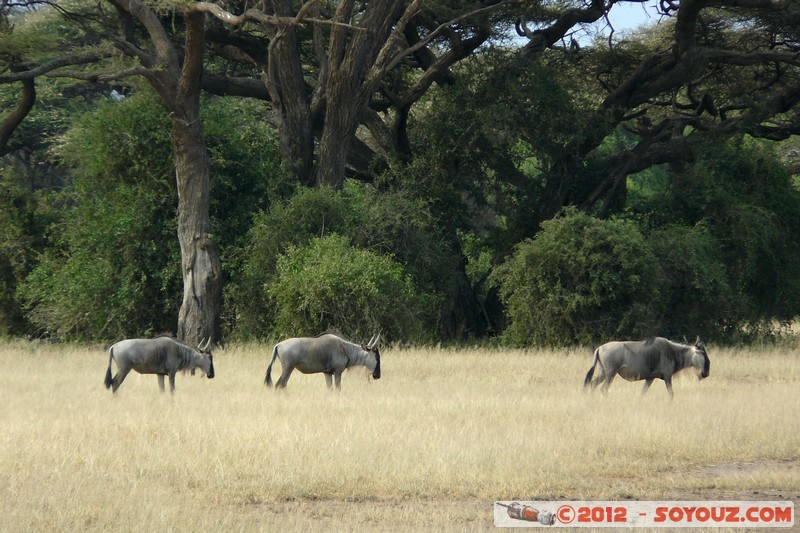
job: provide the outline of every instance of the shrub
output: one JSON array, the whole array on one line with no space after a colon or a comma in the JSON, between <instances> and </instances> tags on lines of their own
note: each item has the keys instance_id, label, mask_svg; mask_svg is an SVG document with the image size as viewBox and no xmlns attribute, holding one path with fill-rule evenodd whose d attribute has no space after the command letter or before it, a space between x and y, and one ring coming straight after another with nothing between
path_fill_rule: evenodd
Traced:
<instances>
[{"instance_id":1,"label":"shrub","mask_svg":"<svg viewBox=\"0 0 800 533\"><path fill-rule=\"evenodd\" d=\"M657 228L647 236L647 240L653 250L662 271L662 297L665 305L663 334L670 336L690 336L698 334L704 337L716 337L725 330L734 327L740 314L737 310L743 306L731 289L727 279L725 265L722 259L721 245L704 224L694 226L670 225Z\"/></svg>"},{"instance_id":2,"label":"shrub","mask_svg":"<svg viewBox=\"0 0 800 533\"><path fill-rule=\"evenodd\" d=\"M400 264L390 258L373 252L352 247L346 237L333 234L325 237L312 239L304 246L292 246L277 261L277 274L266 288L275 310L276 319L274 330L280 336L310 335L331 329L341 331L355 339L366 339L381 330L386 338L421 338L431 323L429 319L432 301L418 292Z\"/></svg>"},{"instance_id":3,"label":"shrub","mask_svg":"<svg viewBox=\"0 0 800 533\"><path fill-rule=\"evenodd\" d=\"M725 265L725 278L734 299L719 293L721 300L713 304L727 308L720 333L735 339L745 326L750 331L769 333L775 326L793 322L800 313L800 242L796 237L800 231L800 191L793 182L791 172L775 155L773 145L744 137L739 139L711 142L700 151L696 162L684 173L670 175L669 184L648 196L641 196L635 210L647 214L641 221L651 227L679 224L691 228L701 225L706 236L694 234L689 244L676 241L676 246L692 247L699 253L701 242L713 237L713 249L702 243L703 248ZM655 244L665 235L678 230L668 229L666 234L657 232L650 242ZM699 273L703 267L697 263L694 270Z\"/></svg>"},{"instance_id":4,"label":"shrub","mask_svg":"<svg viewBox=\"0 0 800 533\"><path fill-rule=\"evenodd\" d=\"M173 328L180 303L180 258L172 217L166 217L164 213L171 213L171 203L158 193L143 186L119 186L113 191L95 199L84 198L67 214L64 227L57 246L47 251L38 265L19 288L19 294L29 310L29 318L40 335L71 339L111 339Z\"/></svg>"},{"instance_id":5,"label":"shrub","mask_svg":"<svg viewBox=\"0 0 800 533\"><path fill-rule=\"evenodd\" d=\"M326 188L300 190L286 202L273 204L269 210L258 214L250 231L248 245L242 252L243 257L241 275L236 285L229 288L229 300L237 303L236 317L237 335L242 338L275 336L276 306L267 290L277 275L278 258L287 253L291 247L303 249L311 240L334 234L345 236L354 248L371 252L379 256L391 256L410 278L421 295L431 295L430 302L438 302L449 290L446 280L450 279L455 263L447 248L434 233L434 223L426 205L400 192L381 193L358 182L346 181L343 191Z\"/></svg>"},{"instance_id":6,"label":"shrub","mask_svg":"<svg viewBox=\"0 0 800 533\"><path fill-rule=\"evenodd\" d=\"M590 344L617 337L640 337L652 335L657 329L660 310L658 279L659 272L655 256L634 224L623 220L600 220L570 208L560 217L543 223L540 233L533 239L520 243L511 257L493 273L493 280L498 283L501 297L506 306L510 324L505 334L507 339L514 344L568 345L578 343Z\"/></svg>"}]
</instances>

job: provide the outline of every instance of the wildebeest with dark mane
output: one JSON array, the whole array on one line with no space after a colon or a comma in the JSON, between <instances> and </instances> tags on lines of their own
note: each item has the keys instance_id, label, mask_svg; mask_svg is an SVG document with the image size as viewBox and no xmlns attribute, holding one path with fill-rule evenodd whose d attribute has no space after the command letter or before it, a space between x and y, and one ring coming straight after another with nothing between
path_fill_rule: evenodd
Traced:
<instances>
[{"instance_id":1,"label":"wildebeest with dark mane","mask_svg":"<svg viewBox=\"0 0 800 533\"><path fill-rule=\"evenodd\" d=\"M591 384L593 389L603 381L602 391L606 392L616 374L629 381L646 380L641 394L646 393L654 379L658 378L664 381L671 399L674 395L672 388L672 376L680 370L691 367L697 369L700 380L709 376L710 362L705 348L698 337L694 345L681 344L661 337L657 337L642 341L615 341L604 344L595 350L593 364L585 377L584 388ZM601 372L592 383L592 379L595 369L599 364Z\"/></svg>"},{"instance_id":2,"label":"wildebeest with dark mane","mask_svg":"<svg viewBox=\"0 0 800 533\"><path fill-rule=\"evenodd\" d=\"M335 377L336 389L341 389L341 376L344 370L357 366L364 366L371 372L374 379L381 379L380 363L379 334L375 335L366 345L358 345L333 334L327 333L316 337L294 338L287 339L276 344L272 353L272 358L265 375L265 386L272 387L271 370L276 357L280 360L282 368L281 375L276 384L276 388L285 388L291 374L295 368L305 374L324 373L329 390Z\"/></svg>"},{"instance_id":3,"label":"wildebeest with dark mane","mask_svg":"<svg viewBox=\"0 0 800 533\"><path fill-rule=\"evenodd\" d=\"M169 376L170 386L170 392L174 394L175 386L175 374L179 371L193 371L199 367L209 379L214 378L213 356L208 347L210 339L203 346L196 348L191 347L173 338L167 337L158 337L150 339L128 339L120 341L111 346L109 350L109 364L104 382L106 389L110 388L115 393L130 371L134 370L141 374L157 374L160 391L165 392L164 376ZM118 373L112 378L112 361L116 362Z\"/></svg>"}]
</instances>

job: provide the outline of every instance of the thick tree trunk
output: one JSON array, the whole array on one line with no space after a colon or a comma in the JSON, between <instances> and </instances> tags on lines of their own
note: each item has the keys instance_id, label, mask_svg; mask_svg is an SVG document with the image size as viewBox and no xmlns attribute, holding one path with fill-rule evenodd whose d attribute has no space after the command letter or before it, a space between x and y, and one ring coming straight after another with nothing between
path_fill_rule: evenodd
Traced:
<instances>
[{"instance_id":1,"label":"thick tree trunk","mask_svg":"<svg viewBox=\"0 0 800 533\"><path fill-rule=\"evenodd\" d=\"M212 345L220 340L219 319L221 304L222 275L219 254L211 236L211 228L209 211L210 162L203 140L202 127L198 119L188 122L172 116L172 136L178 195L178 234L181 250L183 282L183 299L178 318L178 338L197 345L209 337Z\"/></svg>"},{"instance_id":2,"label":"thick tree trunk","mask_svg":"<svg viewBox=\"0 0 800 533\"><path fill-rule=\"evenodd\" d=\"M298 42L296 28L291 24L278 29L269 46L267 87L280 120L279 128L281 135L281 154L284 162L301 183L309 186L313 184L314 138L310 100L307 90L301 60L302 56ZM277 0L272 3L278 16L293 16L290 0Z\"/></svg>"},{"instance_id":3,"label":"thick tree trunk","mask_svg":"<svg viewBox=\"0 0 800 533\"><path fill-rule=\"evenodd\" d=\"M339 188L343 185L349 149L353 142L363 114L379 80L370 78L369 73L403 11L403 3L390 0L377 0L366 4L366 11L359 17L353 17L354 1L341 2L337 7L335 20L352 23L359 18L357 28L337 26L332 29L327 58L327 79L322 80L325 85L325 117L315 169L315 182L317 186L325 185Z\"/></svg>"},{"instance_id":4,"label":"thick tree trunk","mask_svg":"<svg viewBox=\"0 0 800 533\"><path fill-rule=\"evenodd\" d=\"M323 132L320 141L318 161L316 169L316 186L329 186L335 188L341 188L343 184L350 145L355 136L355 132L360 116L360 110L363 99L344 83L338 83L330 95L332 102L336 102L338 106L332 103L327 106Z\"/></svg>"}]
</instances>

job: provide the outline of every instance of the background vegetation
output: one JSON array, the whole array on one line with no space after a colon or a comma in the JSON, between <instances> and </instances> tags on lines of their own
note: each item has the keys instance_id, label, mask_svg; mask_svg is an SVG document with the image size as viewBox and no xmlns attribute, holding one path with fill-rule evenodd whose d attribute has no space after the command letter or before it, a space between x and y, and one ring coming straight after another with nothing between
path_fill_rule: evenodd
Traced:
<instances>
[{"instance_id":1,"label":"background vegetation","mask_svg":"<svg viewBox=\"0 0 800 533\"><path fill-rule=\"evenodd\" d=\"M380 329L386 339L415 343L490 339L512 345L566 345L654 335L736 341L776 336L800 316L800 197L792 109L774 109L766 91L791 88L795 63L772 51L785 70L717 64L702 78L683 81L663 93L647 93L657 83L629 77L636 68L659 64L674 39L683 46L677 20L616 39L532 46L543 33L524 32L517 13L499 12L469 19L449 34L424 51L450 46L459 59L435 68L423 51L386 73L358 130L340 175L319 166L324 135L317 131L306 175L286 155L293 152L286 108L276 107L274 91L208 86L199 104L210 174L210 231L221 261L224 296L219 319L223 338L256 340L333 329L364 339ZM157 85L125 76L123 59L111 60L91 38L106 22L88 16L95 7L78 3L72 13L36 8L25 11L3 3L2 59L10 74L0 77L0 98L5 118L35 80L37 102L0 151L0 335L104 341L176 330L183 286L176 179L175 112ZM757 48L763 36L781 34L787 47L798 37L780 20L742 12L757 24L751 33L722 10L706 15L716 23L702 26L707 41L738 55ZM28 78L13 73L35 71L72 41L69 50L123 70L99 83L91 68ZM228 46L247 46L209 23L205 83L224 72L230 84L252 79L252 73L216 47L223 33ZM424 13L432 22L472 8L430 4ZM183 17L165 30L177 47L189 28ZM324 62L307 53L301 63L309 80ZM507 41L512 21L528 44ZM562 16L536 12L541 28ZM86 10L85 25L73 25L74 17ZM311 48L312 34L297 36ZM753 98L739 101L746 85ZM250 47L262 34L249 32ZM773 83L758 84L774 73Z\"/></svg>"}]
</instances>

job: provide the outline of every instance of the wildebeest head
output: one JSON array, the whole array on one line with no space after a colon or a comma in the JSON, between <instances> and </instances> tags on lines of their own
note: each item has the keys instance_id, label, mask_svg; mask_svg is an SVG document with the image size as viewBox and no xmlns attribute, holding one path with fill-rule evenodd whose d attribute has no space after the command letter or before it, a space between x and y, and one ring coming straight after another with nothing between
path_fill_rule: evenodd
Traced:
<instances>
[{"instance_id":1,"label":"wildebeest head","mask_svg":"<svg viewBox=\"0 0 800 533\"><path fill-rule=\"evenodd\" d=\"M710 372L710 361L704 345L698 337L693 347L693 353L691 357L691 366L695 368L699 371L699 378L703 379L708 377Z\"/></svg>"},{"instance_id":2,"label":"wildebeest head","mask_svg":"<svg viewBox=\"0 0 800 533\"><path fill-rule=\"evenodd\" d=\"M198 366L205 372L207 378L212 379L215 377L215 373L213 363L213 356L209 348L210 342L210 338L204 343L197 347L197 350L201 356Z\"/></svg>"},{"instance_id":3,"label":"wildebeest head","mask_svg":"<svg viewBox=\"0 0 800 533\"><path fill-rule=\"evenodd\" d=\"M380 337L380 333L372 337L368 344L362 347L364 351L370 352L370 353L374 358L375 362L374 367L370 368L372 372L372 377L377 380L381 378L380 359L380 350L379 345Z\"/></svg>"}]
</instances>

